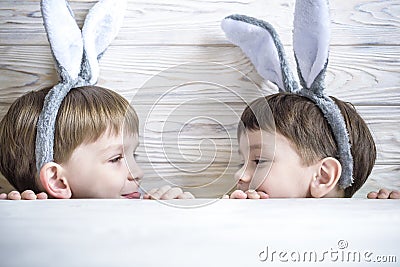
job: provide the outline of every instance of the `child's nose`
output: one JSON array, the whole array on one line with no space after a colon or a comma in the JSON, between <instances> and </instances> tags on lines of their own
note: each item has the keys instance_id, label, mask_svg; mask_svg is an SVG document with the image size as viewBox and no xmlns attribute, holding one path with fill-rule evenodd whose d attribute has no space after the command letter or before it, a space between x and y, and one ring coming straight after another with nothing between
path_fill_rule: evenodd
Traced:
<instances>
[{"instance_id":1,"label":"child's nose","mask_svg":"<svg viewBox=\"0 0 400 267\"><path fill-rule=\"evenodd\" d=\"M135 174L136 177L141 180L142 178L143 180L144 173L142 169L138 166L137 167Z\"/></svg>"},{"instance_id":2,"label":"child's nose","mask_svg":"<svg viewBox=\"0 0 400 267\"><path fill-rule=\"evenodd\" d=\"M144 176L143 170L139 167L140 166L136 164L135 168L131 170L131 175L135 178L140 180L143 179L143 174Z\"/></svg>"},{"instance_id":3,"label":"child's nose","mask_svg":"<svg viewBox=\"0 0 400 267\"><path fill-rule=\"evenodd\" d=\"M128 180L132 181L133 180L135 179L140 181L143 177L144 175L143 170L136 164L138 163L133 163L128 173Z\"/></svg>"},{"instance_id":4,"label":"child's nose","mask_svg":"<svg viewBox=\"0 0 400 267\"><path fill-rule=\"evenodd\" d=\"M250 183L251 179L252 179L252 175L248 169L244 166L236 172L235 175L236 180L241 184L246 183Z\"/></svg>"},{"instance_id":5,"label":"child's nose","mask_svg":"<svg viewBox=\"0 0 400 267\"><path fill-rule=\"evenodd\" d=\"M143 171L137 163L133 156L131 157L127 156L127 160L125 165L127 169L127 179L131 181L135 179L139 181L143 178L144 174Z\"/></svg>"}]
</instances>

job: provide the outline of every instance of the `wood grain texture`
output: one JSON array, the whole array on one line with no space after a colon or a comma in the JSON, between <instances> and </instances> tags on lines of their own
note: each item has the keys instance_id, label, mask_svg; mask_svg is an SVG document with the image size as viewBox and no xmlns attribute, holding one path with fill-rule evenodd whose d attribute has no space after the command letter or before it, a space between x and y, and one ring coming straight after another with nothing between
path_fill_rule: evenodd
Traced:
<instances>
[{"instance_id":1,"label":"wood grain texture","mask_svg":"<svg viewBox=\"0 0 400 267\"><path fill-rule=\"evenodd\" d=\"M233 1L229 0L214 1L180 0L165 1L157 0L148 1L144 0L129 1L124 24L114 45L197 45L212 44L219 45L228 43L220 28L220 20L229 15L239 13L267 20L275 26L285 44L291 44L291 35L294 5L295 0L258 0L254 1L246 0ZM385 44L397 44L400 36L399 17L399 5L397 0L378 1L360 0L331 0L332 34L332 44L336 45ZM0 45L23 45L27 43L47 46L47 41L44 33L38 0L22 1L15 1L7 0L1 2L0 11ZM88 9L94 5L95 1L70 1L79 25L82 25Z\"/></svg>"},{"instance_id":2,"label":"wood grain texture","mask_svg":"<svg viewBox=\"0 0 400 267\"><path fill-rule=\"evenodd\" d=\"M229 66L242 72L256 84L262 87L262 80L258 75L250 62L238 47L166 46L144 47L126 46L111 46L100 62L101 72L98 84L115 90L130 100L140 87L150 91L141 91L141 103L154 103L154 93L159 95L167 91L172 86L176 86L179 79L186 76L178 73L173 77L167 77L164 81L169 81L169 84L159 84L148 88L147 81L161 72L181 64L193 62L210 62L210 67L213 62ZM400 105L400 77L399 73L400 65L400 55L398 46L347 46L345 47L332 47L327 75L327 93L358 105ZM36 46L0 46L0 99L2 105L9 104L24 92L52 85L57 82L57 78L49 47ZM198 74L197 78L210 79L214 78L219 80L223 85L231 87L241 95L247 95L246 88L238 89L238 79L242 77L227 67L221 66L207 72ZM277 90L267 90L268 94ZM290 65L294 68L293 58ZM291 47L287 47L287 51L291 51Z\"/></svg>"},{"instance_id":3,"label":"wood grain texture","mask_svg":"<svg viewBox=\"0 0 400 267\"><path fill-rule=\"evenodd\" d=\"M230 188L237 163L236 125L245 104L259 96L276 92L276 88L263 81L241 50L228 42L220 28L220 20L229 14L240 13L267 20L277 28L285 45L290 62L294 68L291 41L294 0L241 0L201 1L191 0L153 1L137 0L128 2L128 8L124 24L118 36L100 62L101 73L98 85L113 89L131 101L138 113L141 121L141 146L138 151L140 163L143 167L147 178L143 183L148 187L169 183L185 186L201 197L216 197ZM376 142L378 154L377 163L369 180L357 196L364 197L367 191L384 187L400 189L400 47L400 5L399 1L347 0L331 0L332 34L329 65L326 80L328 94L353 103L370 127ZM4 115L11 103L25 92L54 85L57 81L53 60L44 31L38 0L22 1L5 0L0 2L0 119ZM88 10L97 1L77 0L70 2L80 27ZM0 193L12 189L0 178Z\"/></svg>"}]
</instances>

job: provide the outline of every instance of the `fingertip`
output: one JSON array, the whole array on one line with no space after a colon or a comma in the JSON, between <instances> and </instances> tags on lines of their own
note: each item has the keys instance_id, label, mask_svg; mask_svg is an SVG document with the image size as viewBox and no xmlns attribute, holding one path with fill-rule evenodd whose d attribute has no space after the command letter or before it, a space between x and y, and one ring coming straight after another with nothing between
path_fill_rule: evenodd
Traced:
<instances>
[{"instance_id":1,"label":"fingertip","mask_svg":"<svg viewBox=\"0 0 400 267\"><path fill-rule=\"evenodd\" d=\"M383 188L379 190L378 195L387 195L388 196L390 192L389 191L388 189L384 188Z\"/></svg>"},{"instance_id":2,"label":"fingertip","mask_svg":"<svg viewBox=\"0 0 400 267\"><path fill-rule=\"evenodd\" d=\"M25 191L21 193L21 199L26 200L36 200L37 198L36 194L31 190L25 190Z\"/></svg>"},{"instance_id":3,"label":"fingertip","mask_svg":"<svg viewBox=\"0 0 400 267\"><path fill-rule=\"evenodd\" d=\"M380 192L382 191L380 191L377 196L378 199L388 199L389 197L389 192L385 191Z\"/></svg>"},{"instance_id":4,"label":"fingertip","mask_svg":"<svg viewBox=\"0 0 400 267\"><path fill-rule=\"evenodd\" d=\"M230 198L233 199L245 199L247 198L247 194L241 190L236 190L231 194Z\"/></svg>"},{"instance_id":5,"label":"fingertip","mask_svg":"<svg viewBox=\"0 0 400 267\"><path fill-rule=\"evenodd\" d=\"M150 198L154 200L159 200L163 199L169 195L173 190L170 185L165 185L158 189L156 189L150 194Z\"/></svg>"},{"instance_id":6,"label":"fingertip","mask_svg":"<svg viewBox=\"0 0 400 267\"><path fill-rule=\"evenodd\" d=\"M194 199L195 197L189 192L183 192L185 193L181 194L176 198L181 199Z\"/></svg>"},{"instance_id":7,"label":"fingertip","mask_svg":"<svg viewBox=\"0 0 400 267\"><path fill-rule=\"evenodd\" d=\"M270 198L268 194L264 192L260 191L257 193L259 194L261 199L269 199Z\"/></svg>"},{"instance_id":8,"label":"fingertip","mask_svg":"<svg viewBox=\"0 0 400 267\"><path fill-rule=\"evenodd\" d=\"M400 191L396 190L392 191L389 197L391 198L389 199L400 199Z\"/></svg>"},{"instance_id":9,"label":"fingertip","mask_svg":"<svg viewBox=\"0 0 400 267\"><path fill-rule=\"evenodd\" d=\"M11 191L8 195L8 199L13 200L21 200L21 196L19 192L17 191Z\"/></svg>"},{"instance_id":10,"label":"fingertip","mask_svg":"<svg viewBox=\"0 0 400 267\"><path fill-rule=\"evenodd\" d=\"M43 192L42 192L38 194L37 195L37 199L47 199L48 197L47 193Z\"/></svg>"},{"instance_id":11,"label":"fingertip","mask_svg":"<svg viewBox=\"0 0 400 267\"><path fill-rule=\"evenodd\" d=\"M370 192L367 194L367 198L370 199L376 199L378 194L379 193L372 191L374 192Z\"/></svg>"},{"instance_id":12,"label":"fingertip","mask_svg":"<svg viewBox=\"0 0 400 267\"><path fill-rule=\"evenodd\" d=\"M178 197L177 195L172 196L171 194L165 194L158 198L160 200L167 200L174 199Z\"/></svg>"},{"instance_id":13,"label":"fingertip","mask_svg":"<svg viewBox=\"0 0 400 267\"><path fill-rule=\"evenodd\" d=\"M260 195L254 190L250 190L246 192L247 194L247 198L252 199L260 199Z\"/></svg>"},{"instance_id":14,"label":"fingertip","mask_svg":"<svg viewBox=\"0 0 400 267\"><path fill-rule=\"evenodd\" d=\"M171 188L167 191L163 193L160 197L161 200L166 200L175 199L179 198L180 195L184 195L182 194L184 193L181 188L177 187L172 187L174 188Z\"/></svg>"},{"instance_id":15,"label":"fingertip","mask_svg":"<svg viewBox=\"0 0 400 267\"><path fill-rule=\"evenodd\" d=\"M0 199L3 200L7 199L7 194L5 193L1 193L0 195Z\"/></svg>"}]
</instances>

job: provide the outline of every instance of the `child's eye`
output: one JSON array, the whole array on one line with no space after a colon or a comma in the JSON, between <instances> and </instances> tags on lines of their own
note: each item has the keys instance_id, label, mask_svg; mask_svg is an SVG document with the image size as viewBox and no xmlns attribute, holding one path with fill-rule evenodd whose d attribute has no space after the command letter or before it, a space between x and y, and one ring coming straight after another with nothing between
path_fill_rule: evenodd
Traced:
<instances>
[{"instance_id":1,"label":"child's eye","mask_svg":"<svg viewBox=\"0 0 400 267\"><path fill-rule=\"evenodd\" d=\"M122 160L124 158L120 155L118 156L113 158L109 160L111 163L116 163Z\"/></svg>"},{"instance_id":2,"label":"child's eye","mask_svg":"<svg viewBox=\"0 0 400 267\"><path fill-rule=\"evenodd\" d=\"M268 162L267 160L255 159L257 160L253 160L253 163L254 161L256 165L262 164Z\"/></svg>"},{"instance_id":3,"label":"child's eye","mask_svg":"<svg viewBox=\"0 0 400 267\"><path fill-rule=\"evenodd\" d=\"M137 159L138 155L137 153L133 153L133 156L135 160Z\"/></svg>"}]
</instances>

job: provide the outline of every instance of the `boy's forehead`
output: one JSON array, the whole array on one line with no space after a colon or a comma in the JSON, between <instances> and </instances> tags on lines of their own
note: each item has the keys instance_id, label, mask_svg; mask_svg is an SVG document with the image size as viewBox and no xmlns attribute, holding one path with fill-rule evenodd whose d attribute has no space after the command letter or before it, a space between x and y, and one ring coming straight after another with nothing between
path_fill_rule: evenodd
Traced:
<instances>
[{"instance_id":1,"label":"boy's forehead","mask_svg":"<svg viewBox=\"0 0 400 267\"><path fill-rule=\"evenodd\" d=\"M122 134L121 133L117 134L111 133L110 132L103 135L95 142L98 147L102 149L104 149L131 146L135 146L135 147L139 145L139 139L137 134L130 134L126 133Z\"/></svg>"},{"instance_id":2,"label":"boy's forehead","mask_svg":"<svg viewBox=\"0 0 400 267\"><path fill-rule=\"evenodd\" d=\"M239 142L240 146L241 147L245 147L249 149L250 150L255 150L268 149L274 146L274 139L275 141L274 135L268 132L262 130L258 130L256 131L246 131L241 134Z\"/></svg>"},{"instance_id":3,"label":"boy's forehead","mask_svg":"<svg viewBox=\"0 0 400 267\"><path fill-rule=\"evenodd\" d=\"M275 135L266 131L262 130L257 130L255 131L245 131L241 134L239 142L245 142L249 145L248 146L256 148L263 145L264 144L269 143L275 139Z\"/></svg>"}]
</instances>

